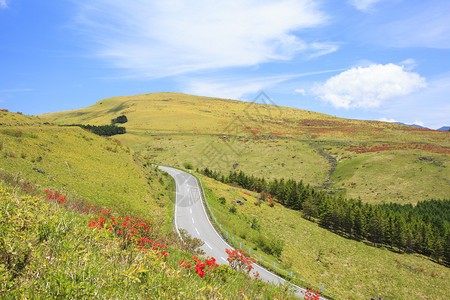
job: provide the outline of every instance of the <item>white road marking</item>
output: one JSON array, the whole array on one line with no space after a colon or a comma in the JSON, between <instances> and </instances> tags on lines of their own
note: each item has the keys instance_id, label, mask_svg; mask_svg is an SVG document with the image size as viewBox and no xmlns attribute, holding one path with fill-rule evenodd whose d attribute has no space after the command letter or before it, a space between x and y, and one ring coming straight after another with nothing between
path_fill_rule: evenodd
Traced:
<instances>
[{"instance_id":1,"label":"white road marking","mask_svg":"<svg viewBox=\"0 0 450 300\"><path fill-rule=\"evenodd\" d=\"M204 242L211 250L212 248L207 242Z\"/></svg>"},{"instance_id":2,"label":"white road marking","mask_svg":"<svg viewBox=\"0 0 450 300\"><path fill-rule=\"evenodd\" d=\"M198 235L200 235L199 231L198 231L196 227L195 229Z\"/></svg>"},{"instance_id":3,"label":"white road marking","mask_svg":"<svg viewBox=\"0 0 450 300\"><path fill-rule=\"evenodd\" d=\"M190 208L190 212L192 215L192 208Z\"/></svg>"},{"instance_id":4,"label":"white road marking","mask_svg":"<svg viewBox=\"0 0 450 300\"><path fill-rule=\"evenodd\" d=\"M220 258L226 262L228 261L223 257Z\"/></svg>"},{"instance_id":5,"label":"white road marking","mask_svg":"<svg viewBox=\"0 0 450 300\"><path fill-rule=\"evenodd\" d=\"M195 223L194 218L192 218L192 223Z\"/></svg>"}]
</instances>

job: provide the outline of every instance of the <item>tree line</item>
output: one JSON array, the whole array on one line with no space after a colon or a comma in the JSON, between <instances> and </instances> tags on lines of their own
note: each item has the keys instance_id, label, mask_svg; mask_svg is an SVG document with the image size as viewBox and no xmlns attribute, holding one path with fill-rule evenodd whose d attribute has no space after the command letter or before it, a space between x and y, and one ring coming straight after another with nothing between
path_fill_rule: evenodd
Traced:
<instances>
[{"instance_id":1,"label":"tree line","mask_svg":"<svg viewBox=\"0 0 450 300\"><path fill-rule=\"evenodd\" d=\"M65 125L68 126L77 126L89 131L95 134L102 136L110 136L120 134L125 134L126 132L126 128L124 127L116 126L117 123L122 124L128 122L126 115L121 115L116 118L111 119L111 125L87 125L77 124Z\"/></svg>"},{"instance_id":2,"label":"tree line","mask_svg":"<svg viewBox=\"0 0 450 300\"><path fill-rule=\"evenodd\" d=\"M395 250L404 251L410 253L418 253L428 256L445 265L450 266L450 199L419 201L416 207L410 204L402 205L393 203L372 205L365 203L358 199L348 199L341 196L331 195L307 185L300 181L280 179L268 180L262 177L249 176L242 172L233 171L226 175L205 168L199 172L209 177L225 183L237 185L249 190L261 192L261 198L272 197L277 202L288 208L301 211L304 218L317 221L323 227L350 238L369 241L375 246L383 245Z\"/></svg>"},{"instance_id":3,"label":"tree line","mask_svg":"<svg viewBox=\"0 0 450 300\"><path fill-rule=\"evenodd\" d=\"M110 136L118 134L122 134L126 133L126 129L127 128L114 125L94 125L72 124L66 126L77 126L89 131L95 134L102 136Z\"/></svg>"}]
</instances>

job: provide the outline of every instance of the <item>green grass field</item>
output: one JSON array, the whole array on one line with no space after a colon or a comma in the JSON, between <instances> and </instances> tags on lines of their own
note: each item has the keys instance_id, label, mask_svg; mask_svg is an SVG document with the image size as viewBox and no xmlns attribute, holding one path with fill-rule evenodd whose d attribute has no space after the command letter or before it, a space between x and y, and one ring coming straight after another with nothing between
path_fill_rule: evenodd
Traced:
<instances>
[{"instance_id":1,"label":"green grass field","mask_svg":"<svg viewBox=\"0 0 450 300\"><path fill-rule=\"evenodd\" d=\"M441 132L382 122L343 119L303 110L230 100L202 97L173 93L156 93L132 96L118 97L101 100L92 106L77 110L40 115L42 119L61 124L81 123L86 124L109 124L111 120L122 114L126 115L129 121L124 124L128 133L115 137L153 162L181 166L185 163L190 163L196 168L208 168L222 172L241 170L248 174L270 178L293 178L318 187L327 182L330 189L370 203L390 202L405 203L415 203L420 200L446 197L450 192L449 172L450 136L447 132ZM358 152L361 148L370 149L380 147L380 151ZM335 172L329 177L334 161L337 165ZM349 187L352 182L357 183Z\"/></svg>"}]
</instances>

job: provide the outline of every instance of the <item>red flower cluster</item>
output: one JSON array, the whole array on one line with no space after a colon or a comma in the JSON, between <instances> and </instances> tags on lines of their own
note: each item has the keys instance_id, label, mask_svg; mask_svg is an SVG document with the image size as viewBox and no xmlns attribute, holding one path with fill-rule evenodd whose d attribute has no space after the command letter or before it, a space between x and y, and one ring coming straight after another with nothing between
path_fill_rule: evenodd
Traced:
<instances>
[{"instance_id":1,"label":"red flower cluster","mask_svg":"<svg viewBox=\"0 0 450 300\"><path fill-rule=\"evenodd\" d=\"M201 260L196 257L195 256L191 258L196 262L195 265L195 273L199 275L203 279L206 274L205 270L212 270L220 265L216 264L216 260L213 256L209 259L205 259L204 263L200 261ZM191 265L187 262L183 260L179 261L179 265L187 269L191 269Z\"/></svg>"},{"instance_id":2,"label":"red flower cluster","mask_svg":"<svg viewBox=\"0 0 450 300\"><path fill-rule=\"evenodd\" d=\"M190 269L191 267L191 265L185 261L183 260L182 259L179 263L179 265L187 269Z\"/></svg>"},{"instance_id":3,"label":"red flower cluster","mask_svg":"<svg viewBox=\"0 0 450 300\"><path fill-rule=\"evenodd\" d=\"M134 243L138 250L143 251L152 250L156 252L158 258L161 257L167 258L168 254L165 249L169 249L162 240L158 241L154 239L152 229L153 224L140 218L121 217L117 217L112 216L106 219L99 215L99 218L91 221L88 225L90 227L102 230L103 229L109 230L111 232L129 242Z\"/></svg>"},{"instance_id":4,"label":"red flower cluster","mask_svg":"<svg viewBox=\"0 0 450 300\"><path fill-rule=\"evenodd\" d=\"M83 202L75 202L75 204L71 206L65 206L66 208L87 214L94 213L100 215L99 217L89 222L88 226L100 230L107 230L122 238L122 239L128 243L132 243L136 246L138 250L145 251L150 249L156 252L158 258L163 257L168 258L168 253L163 249L168 249L161 237L157 238L156 232L152 231L153 223L137 217L133 218L127 217L117 217L111 216L111 210L106 208L102 208L95 205L86 206ZM53 192L45 190L47 194L44 199L52 200L59 204L64 205L66 204L66 197L57 191Z\"/></svg>"},{"instance_id":5,"label":"red flower cluster","mask_svg":"<svg viewBox=\"0 0 450 300\"><path fill-rule=\"evenodd\" d=\"M202 278L204 278L205 274L204 270L205 266L205 264L200 262L198 262L195 267L196 271L195 272Z\"/></svg>"},{"instance_id":6,"label":"red flower cluster","mask_svg":"<svg viewBox=\"0 0 450 300\"><path fill-rule=\"evenodd\" d=\"M90 222L88 226L94 228L102 229L103 228L103 224L107 223L106 222L106 220L104 220L100 215L98 222L97 220L93 220Z\"/></svg>"},{"instance_id":7,"label":"red flower cluster","mask_svg":"<svg viewBox=\"0 0 450 300\"><path fill-rule=\"evenodd\" d=\"M252 263L256 263L256 260L252 259L246 252L240 249L237 249L232 251L228 249L226 249L226 254L227 252L228 256L227 260L231 267L232 268L236 270L238 269L241 270L245 270L248 274L253 268Z\"/></svg>"},{"instance_id":8,"label":"red flower cluster","mask_svg":"<svg viewBox=\"0 0 450 300\"><path fill-rule=\"evenodd\" d=\"M304 295L304 299L311 300L316 300L320 299L320 291L316 290L315 291L312 287L308 286L306 291L304 293L302 290L302 292Z\"/></svg>"},{"instance_id":9,"label":"red flower cluster","mask_svg":"<svg viewBox=\"0 0 450 300\"><path fill-rule=\"evenodd\" d=\"M53 193L50 191L46 189L45 192L48 194L42 198L50 200L55 200L60 204L64 204L66 201L66 196L62 195L60 192L56 191Z\"/></svg>"}]
</instances>

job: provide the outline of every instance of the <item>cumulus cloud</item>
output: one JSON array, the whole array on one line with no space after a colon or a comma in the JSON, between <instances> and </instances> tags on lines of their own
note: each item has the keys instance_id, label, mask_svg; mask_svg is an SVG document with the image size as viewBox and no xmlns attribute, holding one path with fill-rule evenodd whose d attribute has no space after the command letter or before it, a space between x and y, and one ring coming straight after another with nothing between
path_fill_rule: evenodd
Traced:
<instances>
[{"instance_id":1,"label":"cumulus cloud","mask_svg":"<svg viewBox=\"0 0 450 300\"><path fill-rule=\"evenodd\" d=\"M267 62L288 60L302 52L308 57L323 55L337 50L338 45L328 42L309 42L299 38L299 33L303 30L323 25L328 19L314 0L271 0L219 1L193 0L188 2L179 0L158 1L136 0L132 1L118 0L79 0L78 4L80 9L75 21L75 27L90 40L90 47L93 47L95 54L109 62L111 66L126 69L139 76L154 77L166 76L196 71L212 70L226 67L249 66Z\"/></svg>"},{"instance_id":2,"label":"cumulus cloud","mask_svg":"<svg viewBox=\"0 0 450 300\"><path fill-rule=\"evenodd\" d=\"M349 3L359 10L366 12L373 8L375 4L384 0L350 0Z\"/></svg>"},{"instance_id":3,"label":"cumulus cloud","mask_svg":"<svg viewBox=\"0 0 450 300\"><path fill-rule=\"evenodd\" d=\"M403 66L399 66L391 63L386 65L376 64L365 67L358 67L352 68L328 79L325 83L316 83L312 89L312 93L337 108L379 108L385 101L393 98L407 95L420 89L426 87L426 80L417 73L405 71Z\"/></svg>"}]
</instances>

